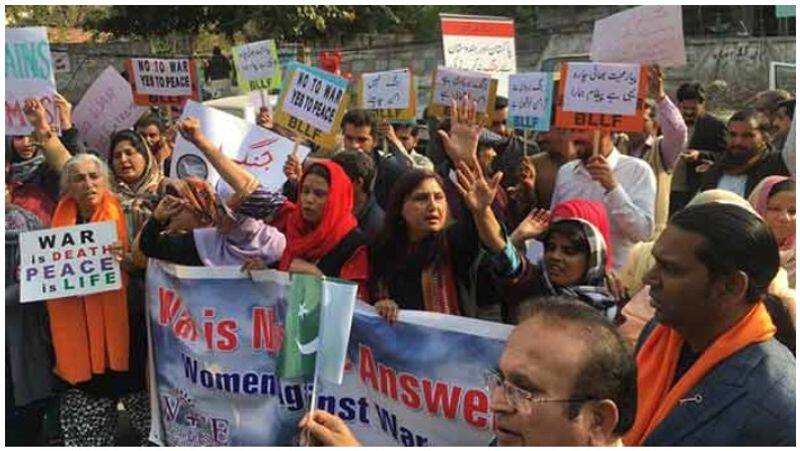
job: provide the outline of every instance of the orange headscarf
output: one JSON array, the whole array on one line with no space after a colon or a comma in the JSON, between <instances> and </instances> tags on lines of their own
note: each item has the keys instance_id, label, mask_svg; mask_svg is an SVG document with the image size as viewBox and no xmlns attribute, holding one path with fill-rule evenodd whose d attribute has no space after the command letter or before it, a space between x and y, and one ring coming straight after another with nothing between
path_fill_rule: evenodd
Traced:
<instances>
[{"instance_id":1,"label":"orange headscarf","mask_svg":"<svg viewBox=\"0 0 800 451\"><path fill-rule=\"evenodd\" d=\"M637 356L637 403L636 418L633 426L623 439L625 446L640 446L662 421L668 416L679 400L686 396L715 366L730 356L751 344L766 341L775 334L776 329L763 303L759 301L739 322L715 340L674 386L672 385L684 340L676 330L662 325L658 325L641 348Z\"/></svg>"},{"instance_id":2,"label":"orange headscarf","mask_svg":"<svg viewBox=\"0 0 800 451\"><path fill-rule=\"evenodd\" d=\"M74 384L90 380L93 374L104 374L108 368L115 371L127 371L129 367L129 325L126 293L127 279L123 271L122 287L118 290L82 296L63 298L46 302L49 316L56 362L55 373L67 382ZM128 251L127 228L123 212L119 202L110 191L106 190L102 196L101 202L91 218L91 222L113 221L116 225L118 239ZM78 215L77 203L72 197L66 196L57 205L52 221L52 227L72 226L76 224Z\"/></svg>"}]
</instances>

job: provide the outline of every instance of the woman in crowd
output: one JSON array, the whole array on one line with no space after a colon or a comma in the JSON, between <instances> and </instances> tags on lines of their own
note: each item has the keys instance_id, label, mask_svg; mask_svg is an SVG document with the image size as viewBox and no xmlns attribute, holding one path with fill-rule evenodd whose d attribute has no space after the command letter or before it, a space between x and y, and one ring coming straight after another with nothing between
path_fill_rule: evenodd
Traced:
<instances>
[{"instance_id":1,"label":"woman in crowd","mask_svg":"<svg viewBox=\"0 0 800 451\"><path fill-rule=\"evenodd\" d=\"M66 386L60 402L60 419L64 441L67 446L113 446L117 414L117 402L121 400L131 416L132 424L139 434L143 444L147 443L149 423L149 399L145 390L146 340L143 319L137 319L131 313L127 296L128 276L123 270L121 289L113 291L48 301L47 305L55 357L55 374ZM111 221L115 224L119 246L126 252L128 248L127 226L122 206L109 188L108 171L104 163L93 154L78 154L64 164L61 178L62 196L53 214L52 227L63 227L86 223Z\"/></svg>"},{"instance_id":2,"label":"woman in crowd","mask_svg":"<svg viewBox=\"0 0 800 451\"><path fill-rule=\"evenodd\" d=\"M749 198L751 205L766 221L775 236L779 246L781 266L787 273L789 287L795 288L796 264L796 197L795 180L782 176L769 176L762 180L754 189Z\"/></svg>"},{"instance_id":3,"label":"woman in crowd","mask_svg":"<svg viewBox=\"0 0 800 451\"><path fill-rule=\"evenodd\" d=\"M476 124L476 105L464 99L460 105L452 104L452 126L449 133L442 136L448 154L458 167L456 187L469 213L453 224L447 224L450 214L442 180L435 172L419 169L413 170L402 176L394 188L388 202L384 226L371 251L371 291L378 313L391 322L397 319L398 309L411 309L474 317L477 312L477 301L474 295L478 256L482 252L488 253L491 265L500 276L509 277L518 267L519 259L507 239L491 208L503 173L498 173L488 182L484 177L476 157L480 126Z\"/></svg>"},{"instance_id":4,"label":"woman in crowd","mask_svg":"<svg viewBox=\"0 0 800 451\"><path fill-rule=\"evenodd\" d=\"M513 300L533 296L566 295L582 301L602 312L610 319L615 320L617 312L617 302L609 290L607 274L611 267L611 248L609 244L609 225L605 207L601 202L585 199L572 199L555 206L551 213L538 209L533 211L512 234L512 240L517 248L522 248L527 239L539 237L545 245L543 264L536 264L524 259L520 274L510 285L506 299ZM508 307L513 311L519 307L513 304Z\"/></svg>"}]
</instances>

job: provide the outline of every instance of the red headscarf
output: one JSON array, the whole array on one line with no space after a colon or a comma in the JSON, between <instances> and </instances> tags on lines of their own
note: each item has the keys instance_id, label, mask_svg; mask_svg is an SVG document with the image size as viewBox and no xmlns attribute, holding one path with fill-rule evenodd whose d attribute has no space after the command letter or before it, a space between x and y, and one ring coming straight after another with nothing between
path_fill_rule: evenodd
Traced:
<instances>
[{"instance_id":1,"label":"red headscarf","mask_svg":"<svg viewBox=\"0 0 800 451\"><path fill-rule=\"evenodd\" d=\"M351 181L342 168L331 160L324 160L315 163L312 167L317 165L322 166L326 169L330 177L330 181L327 200L320 223L312 230L308 231L308 226L303 218L299 206L292 204L286 221L285 230L287 244L279 264L279 269L284 271L289 268L293 259L300 258L314 263L334 249L345 236L357 227L357 220L352 213L353 203L353 190ZM301 191L308 171L301 178L299 186Z\"/></svg>"},{"instance_id":2,"label":"red headscarf","mask_svg":"<svg viewBox=\"0 0 800 451\"><path fill-rule=\"evenodd\" d=\"M560 218L577 218L582 219L592 224L598 229L604 240L606 245L606 269L611 270L612 266L612 244L610 238L610 228L605 205L601 202L595 200L583 199L572 199L561 203L553 207L551 214L551 221Z\"/></svg>"}]
</instances>

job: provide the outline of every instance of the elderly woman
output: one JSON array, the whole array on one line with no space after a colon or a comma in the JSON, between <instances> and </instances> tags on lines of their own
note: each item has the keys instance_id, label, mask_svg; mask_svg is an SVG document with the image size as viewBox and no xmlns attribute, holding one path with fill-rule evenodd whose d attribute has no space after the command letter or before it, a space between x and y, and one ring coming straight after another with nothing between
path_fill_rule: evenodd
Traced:
<instances>
[{"instance_id":1,"label":"elderly woman","mask_svg":"<svg viewBox=\"0 0 800 451\"><path fill-rule=\"evenodd\" d=\"M134 427L141 433L145 433L149 422L149 402L145 389L146 347L146 332L144 318L131 313L127 296L128 276L123 272L122 286L119 290L48 301L47 307L55 357L55 374L67 388L61 396L60 417L64 440L67 446L113 446L117 413L116 404L121 400L131 415ZM63 227L86 223L111 221L115 224L118 241L125 251L128 247L127 226L122 206L109 188L108 170L100 159L90 154L79 154L64 164L61 180L62 196L53 214L52 227ZM146 443L147 435L142 435L142 442Z\"/></svg>"}]
</instances>

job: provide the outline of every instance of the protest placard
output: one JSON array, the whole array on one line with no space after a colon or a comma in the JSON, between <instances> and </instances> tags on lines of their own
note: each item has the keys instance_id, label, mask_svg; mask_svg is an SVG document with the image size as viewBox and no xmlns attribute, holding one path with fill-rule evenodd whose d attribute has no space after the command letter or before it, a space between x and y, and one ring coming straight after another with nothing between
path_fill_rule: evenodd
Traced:
<instances>
[{"instance_id":1,"label":"protest placard","mask_svg":"<svg viewBox=\"0 0 800 451\"><path fill-rule=\"evenodd\" d=\"M559 89L556 101L556 126L563 128L641 132L643 125L643 109L647 85L645 66L624 64L582 63L568 63L561 66Z\"/></svg>"},{"instance_id":2,"label":"protest placard","mask_svg":"<svg viewBox=\"0 0 800 451\"><path fill-rule=\"evenodd\" d=\"M451 100L461 101L465 95L477 102L477 109L478 115L491 115L494 110L494 106L497 88L497 80L492 79L490 75L478 72L471 72L439 66L434 71L432 76L433 84L428 110L430 116L443 117L447 115L451 104Z\"/></svg>"},{"instance_id":3,"label":"protest placard","mask_svg":"<svg viewBox=\"0 0 800 451\"><path fill-rule=\"evenodd\" d=\"M118 239L115 224L111 221L85 224L79 226L54 228L20 233L20 259L21 302L31 302L117 290L121 287L120 267L111 248Z\"/></svg>"},{"instance_id":4,"label":"protest placard","mask_svg":"<svg viewBox=\"0 0 800 451\"><path fill-rule=\"evenodd\" d=\"M133 87L134 101L137 105L183 105L187 99L199 100L199 90L196 67L192 59L165 59L143 58L132 58L125 63Z\"/></svg>"},{"instance_id":5,"label":"protest placard","mask_svg":"<svg viewBox=\"0 0 800 451\"><path fill-rule=\"evenodd\" d=\"M512 18L440 14L445 66L458 69L488 73L498 81L497 93L504 96L508 96L508 76L516 71L514 20Z\"/></svg>"},{"instance_id":6,"label":"protest placard","mask_svg":"<svg viewBox=\"0 0 800 451\"><path fill-rule=\"evenodd\" d=\"M193 117L198 119L204 136L215 145L220 147L222 152L241 165L257 178L268 189L279 191L286 179L281 169L296 145L293 141L264 128L255 125L235 116L193 101L187 101L180 119ZM177 137L173 151L171 173L176 178L196 177L206 180L221 193L230 193L229 187L221 180L211 164L206 160L201 151L181 136ZM311 151L307 146L298 146L298 153L301 160Z\"/></svg>"},{"instance_id":7,"label":"protest placard","mask_svg":"<svg viewBox=\"0 0 800 451\"><path fill-rule=\"evenodd\" d=\"M33 131L24 114L23 107L25 98L35 98L40 100L46 111L47 120L53 129L60 134L57 111L53 99L56 92L56 85L52 57L45 27L25 27L21 28L5 28L5 93L6 135L28 135Z\"/></svg>"},{"instance_id":8,"label":"protest placard","mask_svg":"<svg viewBox=\"0 0 800 451\"><path fill-rule=\"evenodd\" d=\"M345 112L349 96L347 89L347 80L320 69L298 63L292 61L287 68L287 80L282 90L275 113L274 122L279 125L308 138L325 148L331 148L335 146L342 118Z\"/></svg>"},{"instance_id":9,"label":"protest placard","mask_svg":"<svg viewBox=\"0 0 800 451\"><path fill-rule=\"evenodd\" d=\"M513 74L509 76L509 98L508 120L511 127L518 129L540 131L548 131L550 127L551 113L552 109L553 79L552 74L548 72L532 72L528 73Z\"/></svg>"},{"instance_id":10,"label":"protest placard","mask_svg":"<svg viewBox=\"0 0 800 451\"><path fill-rule=\"evenodd\" d=\"M410 120L416 117L417 100L413 73L409 68L396 70L363 74L357 85L357 104L361 108L371 110L378 119Z\"/></svg>"},{"instance_id":11,"label":"protest placard","mask_svg":"<svg viewBox=\"0 0 800 451\"><path fill-rule=\"evenodd\" d=\"M590 54L593 61L629 63L658 64L665 66L679 66L687 64L684 42L682 12L682 5L646 5L629 9L605 18L595 21Z\"/></svg>"},{"instance_id":12,"label":"protest placard","mask_svg":"<svg viewBox=\"0 0 800 451\"><path fill-rule=\"evenodd\" d=\"M55 73L67 73L71 72L71 67L69 55L67 52L57 51L51 51L51 55L53 63Z\"/></svg>"},{"instance_id":13,"label":"protest placard","mask_svg":"<svg viewBox=\"0 0 800 451\"><path fill-rule=\"evenodd\" d=\"M234 47L232 53L237 72L237 77L240 87L245 91L277 89L281 86L281 73L277 50L274 40L264 40Z\"/></svg>"},{"instance_id":14,"label":"protest placard","mask_svg":"<svg viewBox=\"0 0 800 451\"><path fill-rule=\"evenodd\" d=\"M116 70L113 66L108 66L91 85L73 111L72 115L74 124L80 132L80 137L89 147L97 150L104 160L108 157L111 136L115 131L132 128L137 120L147 111L146 107L139 106L134 104L130 85Z\"/></svg>"}]
</instances>

